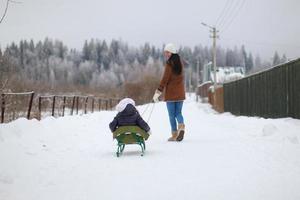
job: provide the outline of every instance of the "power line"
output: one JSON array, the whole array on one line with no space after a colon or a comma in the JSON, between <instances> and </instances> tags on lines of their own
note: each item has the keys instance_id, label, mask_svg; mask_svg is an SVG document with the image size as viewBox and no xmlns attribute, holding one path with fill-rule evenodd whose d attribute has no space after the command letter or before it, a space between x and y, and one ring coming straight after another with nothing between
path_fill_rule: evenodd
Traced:
<instances>
[{"instance_id":1,"label":"power line","mask_svg":"<svg viewBox=\"0 0 300 200\"><path fill-rule=\"evenodd\" d=\"M0 20L0 24L1 24L5 17L7 12L10 0L7 0L6 7L3 15Z\"/></svg>"},{"instance_id":2,"label":"power line","mask_svg":"<svg viewBox=\"0 0 300 200\"><path fill-rule=\"evenodd\" d=\"M300 48L300 45L285 44L281 43L280 44L278 43L270 43L257 41L241 40L243 41L239 40L241 41L235 39L229 38L224 38L224 37L220 40L227 41L232 41L245 44L252 45L266 46L279 47L285 47Z\"/></svg>"},{"instance_id":3,"label":"power line","mask_svg":"<svg viewBox=\"0 0 300 200\"><path fill-rule=\"evenodd\" d=\"M236 0L232 7L232 8L226 17L226 20L223 20L223 23L218 26L221 27L227 24L231 21L232 16L234 16L234 13L235 15L237 9L239 6L241 1L240 0Z\"/></svg>"},{"instance_id":4,"label":"power line","mask_svg":"<svg viewBox=\"0 0 300 200\"><path fill-rule=\"evenodd\" d=\"M229 20L227 24L224 23L222 32L225 32L230 26L234 20L238 15L244 4L245 4L246 0L242 0L244 1L241 1L241 5L240 3L238 7L238 3L237 5L235 14L236 15L232 14L230 21ZM232 13L234 13L233 11Z\"/></svg>"},{"instance_id":5,"label":"power line","mask_svg":"<svg viewBox=\"0 0 300 200\"><path fill-rule=\"evenodd\" d=\"M224 15L226 10L228 9L228 5L230 5L230 3L234 0L227 0L224 7L223 8L220 14L215 23L216 27L217 25L218 24L220 19L222 19Z\"/></svg>"},{"instance_id":6,"label":"power line","mask_svg":"<svg viewBox=\"0 0 300 200\"><path fill-rule=\"evenodd\" d=\"M7 0L5 10L3 15L0 20L0 24L1 24L5 17L7 13L9 5L9 3L14 3L19 4L23 2L11 0Z\"/></svg>"},{"instance_id":7,"label":"power line","mask_svg":"<svg viewBox=\"0 0 300 200\"><path fill-rule=\"evenodd\" d=\"M20 4L23 3L23 2L11 0L8 0L12 3Z\"/></svg>"},{"instance_id":8,"label":"power line","mask_svg":"<svg viewBox=\"0 0 300 200\"><path fill-rule=\"evenodd\" d=\"M223 25L228 19L228 16L230 16L236 5L237 2L238 4L238 1L232 0L231 0L227 10L227 12L225 12L223 16L219 22L217 26L219 26L219 27Z\"/></svg>"}]
</instances>

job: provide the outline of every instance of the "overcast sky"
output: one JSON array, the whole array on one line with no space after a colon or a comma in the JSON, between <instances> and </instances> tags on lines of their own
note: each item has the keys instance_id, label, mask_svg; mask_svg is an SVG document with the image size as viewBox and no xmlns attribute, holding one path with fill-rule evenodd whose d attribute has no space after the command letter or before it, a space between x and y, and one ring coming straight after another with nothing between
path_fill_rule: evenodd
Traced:
<instances>
[{"instance_id":1,"label":"overcast sky","mask_svg":"<svg viewBox=\"0 0 300 200\"><path fill-rule=\"evenodd\" d=\"M286 53L288 58L295 58L300 56L300 0L181 0L81 0L15 0L23 3L10 3L6 18L0 25L0 46L3 48L12 41L18 42L22 39L42 40L46 37L62 40L68 47L82 48L84 40L94 38L110 40L114 38L121 39L135 46L148 42L159 47L164 43L172 42L178 45L186 45L192 47L198 44L211 45L208 28L202 26L201 22L213 25L220 29L218 44L224 47L231 47L244 44L254 55L258 53L267 59L273 56L275 49L281 54ZM2 16L7 0L0 0L0 16Z\"/></svg>"}]
</instances>

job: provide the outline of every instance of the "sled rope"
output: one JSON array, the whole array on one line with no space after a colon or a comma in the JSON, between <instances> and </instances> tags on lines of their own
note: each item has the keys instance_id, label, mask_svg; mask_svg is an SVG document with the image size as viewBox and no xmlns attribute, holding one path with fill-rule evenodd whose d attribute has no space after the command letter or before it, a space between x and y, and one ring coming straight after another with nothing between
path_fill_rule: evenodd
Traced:
<instances>
[{"instance_id":1,"label":"sled rope","mask_svg":"<svg viewBox=\"0 0 300 200\"><path fill-rule=\"evenodd\" d=\"M150 120L155 106L155 103L151 104L153 105L148 118L147 121L148 124Z\"/></svg>"},{"instance_id":2,"label":"sled rope","mask_svg":"<svg viewBox=\"0 0 300 200\"><path fill-rule=\"evenodd\" d=\"M141 115L141 116L145 116L144 115L150 106L152 104L152 109L151 107L150 112L150 113L146 122L148 123L152 115L155 105L155 103L153 103L154 104L151 103L149 103L144 110Z\"/></svg>"},{"instance_id":3,"label":"sled rope","mask_svg":"<svg viewBox=\"0 0 300 200\"><path fill-rule=\"evenodd\" d=\"M150 106L150 104L148 104L142 113L141 115L142 117Z\"/></svg>"}]
</instances>

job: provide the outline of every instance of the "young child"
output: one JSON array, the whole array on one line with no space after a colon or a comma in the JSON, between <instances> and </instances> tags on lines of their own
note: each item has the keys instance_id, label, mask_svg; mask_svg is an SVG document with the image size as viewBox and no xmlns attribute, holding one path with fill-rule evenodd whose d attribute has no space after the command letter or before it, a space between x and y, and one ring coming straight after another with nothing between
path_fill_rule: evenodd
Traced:
<instances>
[{"instance_id":1,"label":"young child","mask_svg":"<svg viewBox=\"0 0 300 200\"><path fill-rule=\"evenodd\" d=\"M149 126L142 118L135 107L135 103L133 99L129 98L125 98L120 101L116 107L116 109L118 112L118 113L114 118L113 120L109 125L111 131L114 132L118 127L123 126L137 125L138 126L145 131L150 134L150 128Z\"/></svg>"}]
</instances>

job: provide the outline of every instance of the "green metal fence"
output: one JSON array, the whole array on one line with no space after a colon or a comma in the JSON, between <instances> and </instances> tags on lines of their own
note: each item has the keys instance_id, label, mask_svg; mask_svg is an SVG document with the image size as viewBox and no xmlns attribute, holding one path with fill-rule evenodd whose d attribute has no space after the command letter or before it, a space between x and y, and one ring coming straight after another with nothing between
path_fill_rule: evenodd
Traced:
<instances>
[{"instance_id":1,"label":"green metal fence","mask_svg":"<svg viewBox=\"0 0 300 200\"><path fill-rule=\"evenodd\" d=\"M224 108L225 112L230 112L236 115L257 116L268 118L272 118L291 117L300 119L300 59L291 61L282 65L277 66L265 71L246 77L242 79L224 84Z\"/></svg>"}]
</instances>

